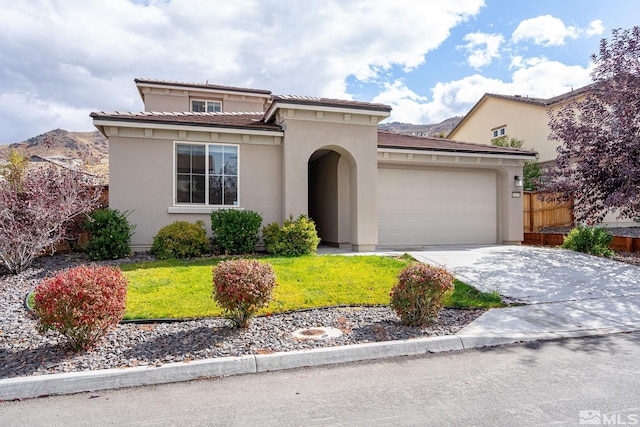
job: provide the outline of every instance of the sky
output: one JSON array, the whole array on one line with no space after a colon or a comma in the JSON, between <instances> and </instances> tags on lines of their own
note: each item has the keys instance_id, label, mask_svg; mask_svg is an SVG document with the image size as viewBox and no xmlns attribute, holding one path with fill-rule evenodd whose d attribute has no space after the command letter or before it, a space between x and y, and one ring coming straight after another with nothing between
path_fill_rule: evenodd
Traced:
<instances>
[{"instance_id":1,"label":"sky","mask_svg":"<svg viewBox=\"0 0 640 427\"><path fill-rule=\"evenodd\" d=\"M93 111L143 111L143 106L133 79L142 78L225 85L270 90L275 94L317 96L389 104L393 109L389 121L432 124L453 116L465 115L485 92L548 98L590 83L591 55L597 53L601 39L611 37L611 29L640 26L640 1L632 0L191 0L0 0L0 144L19 142L56 128L72 131L95 131L89 114Z\"/></svg>"}]
</instances>

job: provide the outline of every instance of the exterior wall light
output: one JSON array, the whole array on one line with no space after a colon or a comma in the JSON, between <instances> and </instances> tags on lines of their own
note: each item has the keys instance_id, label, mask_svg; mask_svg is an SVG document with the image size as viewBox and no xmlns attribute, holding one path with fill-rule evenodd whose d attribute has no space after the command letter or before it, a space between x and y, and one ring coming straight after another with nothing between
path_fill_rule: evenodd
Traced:
<instances>
[{"instance_id":1,"label":"exterior wall light","mask_svg":"<svg viewBox=\"0 0 640 427\"><path fill-rule=\"evenodd\" d=\"M516 188L522 188L523 186L523 178L520 176L516 175L515 177L514 175L514 183Z\"/></svg>"}]
</instances>

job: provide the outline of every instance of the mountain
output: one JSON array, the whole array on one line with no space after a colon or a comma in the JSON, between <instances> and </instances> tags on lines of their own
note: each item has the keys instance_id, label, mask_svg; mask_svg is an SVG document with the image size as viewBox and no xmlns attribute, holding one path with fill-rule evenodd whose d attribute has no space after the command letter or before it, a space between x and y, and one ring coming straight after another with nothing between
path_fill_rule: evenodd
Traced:
<instances>
[{"instance_id":1,"label":"mountain","mask_svg":"<svg viewBox=\"0 0 640 427\"><path fill-rule=\"evenodd\" d=\"M102 134L97 131L89 132L70 132L59 128L31 138L25 141L7 145L0 145L0 159L6 159L10 149L17 149L24 152L26 156L31 156L35 155L43 157L58 156L64 156L73 159L79 159L86 163L98 163L102 159L108 157L108 141Z\"/></svg>"},{"instance_id":2,"label":"mountain","mask_svg":"<svg viewBox=\"0 0 640 427\"><path fill-rule=\"evenodd\" d=\"M402 134L427 137L446 137L462 119L464 117L455 117L449 118L437 124L411 124L395 122L383 124L379 125L379 129Z\"/></svg>"}]
</instances>

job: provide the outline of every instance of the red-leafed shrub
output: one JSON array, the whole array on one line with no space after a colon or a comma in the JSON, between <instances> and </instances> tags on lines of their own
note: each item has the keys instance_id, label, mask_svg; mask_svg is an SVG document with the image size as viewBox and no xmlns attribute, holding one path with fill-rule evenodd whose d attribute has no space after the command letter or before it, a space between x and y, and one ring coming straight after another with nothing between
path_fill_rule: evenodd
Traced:
<instances>
[{"instance_id":1,"label":"red-leafed shrub","mask_svg":"<svg viewBox=\"0 0 640 427\"><path fill-rule=\"evenodd\" d=\"M422 326L434 320L445 299L454 289L454 277L444 267L437 267L422 263L414 262L401 271L398 278L398 282L391 291L391 306L401 318L402 324L409 326Z\"/></svg>"},{"instance_id":2,"label":"red-leafed shrub","mask_svg":"<svg viewBox=\"0 0 640 427\"><path fill-rule=\"evenodd\" d=\"M272 299L272 292L276 285L276 277L272 266L268 263L263 263L256 260L239 259L222 262L213 268L213 294L215 301L228 313L227 317L233 321L235 325L242 328L247 327L250 319L259 309L266 306Z\"/></svg>"},{"instance_id":3,"label":"red-leafed shrub","mask_svg":"<svg viewBox=\"0 0 640 427\"><path fill-rule=\"evenodd\" d=\"M39 332L43 333L49 330L54 330L65 336L73 350L87 349L93 346L113 328L124 317L126 300L127 282L120 269L113 267L81 266L60 272L56 276L44 279L35 289L34 310L39 317Z\"/></svg>"}]
</instances>

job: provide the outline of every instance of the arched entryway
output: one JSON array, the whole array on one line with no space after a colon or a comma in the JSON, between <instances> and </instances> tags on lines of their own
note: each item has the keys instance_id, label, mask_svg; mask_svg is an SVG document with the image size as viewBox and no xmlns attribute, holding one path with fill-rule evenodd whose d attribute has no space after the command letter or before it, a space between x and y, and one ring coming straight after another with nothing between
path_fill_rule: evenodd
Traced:
<instances>
[{"instance_id":1,"label":"arched entryway","mask_svg":"<svg viewBox=\"0 0 640 427\"><path fill-rule=\"evenodd\" d=\"M353 209L351 205L352 199L352 173L354 163L349 154L341 150L333 148L325 148L315 151L310 157L308 163L308 214L316 223L316 227L323 244L341 247L351 247L351 226Z\"/></svg>"}]
</instances>

